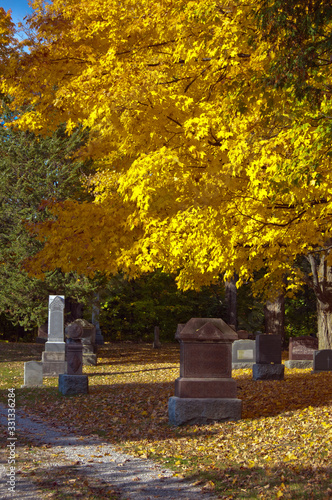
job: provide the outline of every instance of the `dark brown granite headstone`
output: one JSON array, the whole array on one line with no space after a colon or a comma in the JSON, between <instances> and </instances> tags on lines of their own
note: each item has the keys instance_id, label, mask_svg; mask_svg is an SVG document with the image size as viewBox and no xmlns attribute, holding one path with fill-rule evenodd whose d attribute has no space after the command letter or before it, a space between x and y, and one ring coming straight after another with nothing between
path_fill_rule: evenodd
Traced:
<instances>
[{"instance_id":1,"label":"dark brown granite headstone","mask_svg":"<svg viewBox=\"0 0 332 500\"><path fill-rule=\"evenodd\" d=\"M281 364L282 351L281 340L281 335L262 334L256 335L256 364Z\"/></svg>"},{"instance_id":2,"label":"dark brown granite headstone","mask_svg":"<svg viewBox=\"0 0 332 500\"><path fill-rule=\"evenodd\" d=\"M318 339L313 337L307 336L302 336L300 337L290 338L289 345L289 360L313 360L313 354L315 350L318 350Z\"/></svg>"},{"instance_id":3,"label":"dark brown granite headstone","mask_svg":"<svg viewBox=\"0 0 332 500\"><path fill-rule=\"evenodd\" d=\"M232 361L232 353L231 349L232 341L237 339L236 333L225 323L221 320L217 319L203 318L192 318L181 331L179 335L180 345L180 378L176 380L175 389L175 395L179 397L195 398L222 397L236 397L236 382L231 379ZM217 325L223 328L224 332L219 329Z\"/></svg>"}]
</instances>

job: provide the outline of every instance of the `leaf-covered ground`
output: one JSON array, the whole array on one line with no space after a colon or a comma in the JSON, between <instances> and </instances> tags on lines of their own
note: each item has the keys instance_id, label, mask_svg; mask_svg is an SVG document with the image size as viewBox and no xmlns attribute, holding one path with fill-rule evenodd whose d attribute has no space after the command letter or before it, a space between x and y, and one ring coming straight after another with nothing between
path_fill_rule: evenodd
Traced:
<instances>
[{"instance_id":1,"label":"leaf-covered ground","mask_svg":"<svg viewBox=\"0 0 332 500\"><path fill-rule=\"evenodd\" d=\"M45 388L37 389L20 389L23 379L23 362L32 359L41 359L42 346L34 344L7 344L1 343L0 376L1 402L6 403L7 387L16 387L17 404L30 415L36 415L49 422L69 425L72 431L83 435L96 434L128 453L162 462L178 474L201 483L206 490L212 490L223 499L268 499L272 498L299 499L332 499L332 372L312 374L310 370L285 370L285 381L254 381L250 370L233 371L233 377L238 381L238 396L243 402L242 421L220 423L204 426L171 427L168 423L168 398L174 394L174 381L179 375L179 345L168 345L157 351L145 344L108 344L99 349L98 366L84 367L84 373L89 374L89 395L65 397L58 394L56 378L44 379Z\"/></svg>"}]
</instances>

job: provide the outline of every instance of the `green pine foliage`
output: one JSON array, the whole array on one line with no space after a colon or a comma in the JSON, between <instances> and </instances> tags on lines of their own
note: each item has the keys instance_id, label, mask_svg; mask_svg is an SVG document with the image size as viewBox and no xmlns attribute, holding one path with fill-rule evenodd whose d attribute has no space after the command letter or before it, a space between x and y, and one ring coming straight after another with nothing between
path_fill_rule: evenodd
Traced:
<instances>
[{"instance_id":1,"label":"green pine foliage","mask_svg":"<svg viewBox=\"0 0 332 500\"><path fill-rule=\"evenodd\" d=\"M74 273L64 274L57 270L46 274L44 281L28 276L23 267L24 261L36 253L43 244L32 237L27 228L27 223L44 220L50 216L47 205L50 201L62 201L68 199L84 199L89 195L82 187L81 179L90 173L92 165L89 161L79 161L75 159L75 152L84 145L88 133L78 128L69 138L65 132L65 127L61 127L49 137L41 137L30 132L17 130L14 125L16 120L12 117L13 127L4 126L3 122L8 120L8 116L3 116L0 127L0 284L0 314L14 325L19 325L28 330L44 323L47 319L48 295L57 293L81 302L89 302L96 287L94 282ZM9 331L4 325L0 330ZM2 338L6 337L6 333L2 332Z\"/></svg>"}]
</instances>

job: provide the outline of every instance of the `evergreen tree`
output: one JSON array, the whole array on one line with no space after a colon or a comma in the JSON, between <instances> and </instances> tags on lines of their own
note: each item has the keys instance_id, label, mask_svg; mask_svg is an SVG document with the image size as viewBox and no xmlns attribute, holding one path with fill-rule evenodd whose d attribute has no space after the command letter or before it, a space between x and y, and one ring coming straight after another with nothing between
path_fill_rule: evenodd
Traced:
<instances>
[{"instance_id":1,"label":"evergreen tree","mask_svg":"<svg viewBox=\"0 0 332 500\"><path fill-rule=\"evenodd\" d=\"M18 324L28 329L42 323L47 319L48 294L61 293L78 302L87 301L96 287L91 280L73 273L63 273L57 270L47 273L44 281L29 276L23 267L23 263L37 252L43 246L30 233L28 227L30 222L44 221L50 217L48 204L69 199L85 200L88 195L81 187L81 178L91 171L91 162L75 160L75 153L84 143L88 135L79 128L69 138L65 131L65 127L61 126L50 136L45 138L26 131L22 131L3 125L10 119L15 124L15 118L3 115L0 130L0 305L0 311L14 324Z\"/></svg>"}]
</instances>

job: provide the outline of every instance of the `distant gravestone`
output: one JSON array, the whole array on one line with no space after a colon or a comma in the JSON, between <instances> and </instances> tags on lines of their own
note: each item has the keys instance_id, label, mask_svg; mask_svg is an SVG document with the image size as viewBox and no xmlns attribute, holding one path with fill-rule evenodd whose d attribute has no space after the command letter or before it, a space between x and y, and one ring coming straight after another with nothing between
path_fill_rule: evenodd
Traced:
<instances>
[{"instance_id":1,"label":"distant gravestone","mask_svg":"<svg viewBox=\"0 0 332 500\"><path fill-rule=\"evenodd\" d=\"M160 331L159 327L157 326L155 326L154 329L154 338L153 347L154 349L158 349L161 348L161 344L159 339Z\"/></svg>"},{"instance_id":2,"label":"distant gravestone","mask_svg":"<svg viewBox=\"0 0 332 500\"><path fill-rule=\"evenodd\" d=\"M284 366L281 362L282 356L281 339L280 335L261 334L257 335L255 340L256 344L256 362L253 366L253 376L254 380L283 380L284 376Z\"/></svg>"},{"instance_id":3,"label":"distant gravestone","mask_svg":"<svg viewBox=\"0 0 332 500\"><path fill-rule=\"evenodd\" d=\"M290 338L289 345L289 360L284 363L287 368L311 368L313 365L313 355L315 350L318 350L318 339L310 336L302 336L300 337Z\"/></svg>"},{"instance_id":4,"label":"distant gravestone","mask_svg":"<svg viewBox=\"0 0 332 500\"><path fill-rule=\"evenodd\" d=\"M256 363L263 364L280 364L282 357L281 340L281 336L279 335L262 334L256 336Z\"/></svg>"},{"instance_id":5,"label":"distant gravestone","mask_svg":"<svg viewBox=\"0 0 332 500\"><path fill-rule=\"evenodd\" d=\"M330 371L332 371L332 349L325 349L321 350L318 350L314 351L313 360L313 372Z\"/></svg>"},{"instance_id":6,"label":"distant gravestone","mask_svg":"<svg viewBox=\"0 0 332 500\"><path fill-rule=\"evenodd\" d=\"M240 339L242 340L237 340L233 342L232 347L232 369L251 368L256 360L256 346L255 341L244 339Z\"/></svg>"},{"instance_id":7,"label":"distant gravestone","mask_svg":"<svg viewBox=\"0 0 332 500\"><path fill-rule=\"evenodd\" d=\"M83 330L81 341L83 346L83 365L90 365L97 366L97 355L96 332L96 326L84 319L75 319L74 323L80 324Z\"/></svg>"},{"instance_id":8,"label":"distant gravestone","mask_svg":"<svg viewBox=\"0 0 332 500\"><path fill-rule=\"evenodd\" d=\"M202 424L215 421L234 420L241 418L241 400L236 398L236 381L231 378L231 342L237 338L236 333L225 324L216 319L192 318L179 333L180 347L180 376L175 382L175 396L169 399L169 420L172 425L191 424ZM222 326L226 333L222 332L217 325Z\"/></svg>"},{"instance_id":9,"label":"distant gravestone","mask_svg":"<svg viewBox=\"0 0 332 500\"><path fill-rule=\"evenodd\" d=\"M289 347L289 360L313 360L313 354L315 350L318 350L318 339L313 337L307 336L301 336L303 337L290 338Z\"/></svg>"},{"instance_id":10,"label":"distant gravestone","mask_svg":"<svg viewBox=\"0 0 332 500\"><path fill-rule=\"evenodd\" d=\"M249 334L248 331L244 330L238 330L237 333L239 339L247 339L249 338Z\"/></svg>"},{"instance_id":11,"label":"distant gravestone","mask_svg":"<svg viewBox=\"0 0 332 500\"><path fill-rule=\"evenodd\" d=\"M43 376L57 376L62 373L66 373L67 367L65 359L64 325L64 314L65 300L64 296L56 295L50 295L49 298L48 334L48 339L45 345L45 350L42 355L43 369Z\"/></svg>"},{"instance_id":12,"label":"distant gravestone","mask_svg":"<svg viewBox=\"0 0 332 500\"><path fill-rule=\"evenodd\" d=\"M180 339L180 334L183 329L185 326L185 324L179 324L178 323L176 333L175 335L175 339L178 340Z\"/></svg>"},{"instance_id":13,"label":"distant gravestone","mask_svg":"<svg viewBox=\"0 0 332 500\"><path fill-rule=\"evenodd\" d=\"M39 387L43 385L43 365L41 361L29 361L24 363L24 384L21 388L30 387Z\"/></svg>"}]
</instances>

